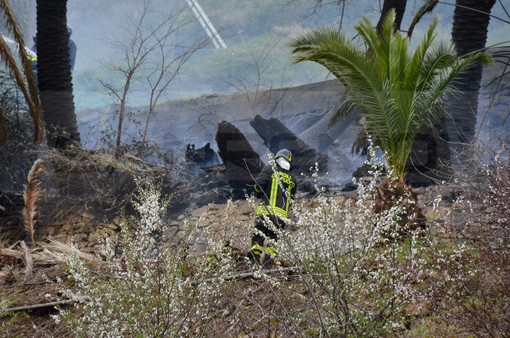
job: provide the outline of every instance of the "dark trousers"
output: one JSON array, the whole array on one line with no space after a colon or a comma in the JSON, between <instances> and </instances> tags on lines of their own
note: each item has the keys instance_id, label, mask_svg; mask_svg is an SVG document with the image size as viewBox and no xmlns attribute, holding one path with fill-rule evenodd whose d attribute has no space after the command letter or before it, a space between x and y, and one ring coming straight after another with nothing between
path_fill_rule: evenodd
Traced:
<instances>
[{"instance_id":1,"label":"dark trousers","mask_svg":"<svg viewBox=\"0 0 510 338\"><path fill-rule=\"evenodd\" d=\"M257 244L263 247L265 238L268 238L277 241L277 234L272 230L267 227L264 221L264 216L258 215L255 221L255 228L259 231L263 233L263 235L259 233L254 234L252 238L252 245ZM268 217L270 221L277 229L284 229L285 224L282 220L275 216L270 215Z\"/></svg>"}]
</instances>

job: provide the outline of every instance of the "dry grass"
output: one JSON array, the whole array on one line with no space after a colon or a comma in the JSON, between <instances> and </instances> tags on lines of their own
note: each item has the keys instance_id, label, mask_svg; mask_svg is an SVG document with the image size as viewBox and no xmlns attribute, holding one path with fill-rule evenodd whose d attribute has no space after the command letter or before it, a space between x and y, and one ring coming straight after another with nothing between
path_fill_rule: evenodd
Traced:
<instances>
[{"instance_id":1,"label":"dry grass","mask_svg":"<svg viewBox=\"0 0 510 338\"><path fill-rule=\"evenodd\" d=\"M15 260L28 262L27 257L30 257L30 265L43 265L64 264L68 255L75 255L84 261L99 263L100 261L96 256L81 251L77 248L61 242L49 237L47 242L37 242L31 249L27 248L24 242L17 242L6 248L0 249L0 256L9 257ZM27 270L29 266L25 266L25 270Z\"/></svg>"}]
</instances>

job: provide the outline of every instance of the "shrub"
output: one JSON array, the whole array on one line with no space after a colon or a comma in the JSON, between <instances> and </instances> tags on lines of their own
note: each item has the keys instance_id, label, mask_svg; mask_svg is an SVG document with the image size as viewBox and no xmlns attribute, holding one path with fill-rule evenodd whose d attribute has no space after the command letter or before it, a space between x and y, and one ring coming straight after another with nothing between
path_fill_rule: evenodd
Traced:
<instances>
[{"instance_id":1,"label":"shrub","mask_svg":"<svg viewBox=\"0 0 510 338\"><path fill-rule=\"evenodd\" d=\"M72 283L65 295L78 302L74 310L61 310L58 320L63 320L79 336L170 336L265 335L326 337L331 336L363 336L372 337L406 335L428 318L441 322L447 317L454 324L453 335L459 332L455 326L476 332L474 319L468 326L467 319L479 313L493 316L483 320L501 334L508 313L507 282L505 260L509 256L500 256L485 268L485 248L466 238L437 236L435 219L427 219L427 228L406 226L415 221L415 198L400 194L393 197L393 204L381 210L376 208L384 165L375 162L370 182L358 182L357 194L342 204L319 187L319 195L311 201L303 199L295 202L294 217L287 230L279 230L277 267L270 271L248 264L246 258L235 253L248 248L247 224L241 224L229 217L234 204L228 202L219 225L209 223L209 229L191 224L179 247L170 247L160 235L165 226L163 215L169 200L162 199L159 185L149 180L143 184L137 180L138 193L133 205L138 217L124 219L119 237L105 239L103 257L101 264L89 265L71 256L68 265ZM436 311L445 318L430 316L431 311ZM197 247L202 247L202 254L197 254ZM433 202L437 209L439 198Z\"/></svg>"},{"instance_id":2,"label":"shrub","mask_svg":"<svg viewBox=\"0 0 510 338\"><path fill-rule=\"evenodd\" d=\"M407 226L416 221L416 200L412 195L400 194L394 196L392 205L382 209L378 208L380 183L385 178L381 176L385 167L374 158L376 162L371 164L373 177L367 182L358 182L356 197L342 203L318 186L319 195L311 201L303 199L294 202L294 222L289 222L289 230L279 231L278 252L277 264L285 266L280 271L283 275L261 271L259 281L240 291L243 295L242 302L249 313L238 310L235 314L241 332L252 332L263 335L278 334L285 336L301 335L314 337L345 336L390 336L408 331L418 317L426 313L435 280L432 276L438 276L445 265L457 263L457 255L462 255L462 250L457 247L458 243L454 240L447 248L441 248L444 241L432 236L424 228ZM429 220L430 226L435 220ZM290 277L285 273L290 270Z\"/></svg>"},{"instance_id":3,"label":"shrub","mask_svg":"<svg viewBox=\"0 0 510 338\"><path fill-rule=\"evenodd\" d=\"M21 189L27 174L34 159L28 154L37 147L33 144L33 136L34 130L33 125L28 108L13 76L4 71L0 71L0 108L4 113L2 117L6 117L4 123L0 123L1 126L6 128L6 141L0 143L0 163L4 163L0 170L0 189L11 190Z\"/></svg>"},{"instance_id":4,"label":"shrub","mask_svg":"<svg viewBox=\"0 0 510 338\"><path fill-rule=\"evenodd\" d=\"M211 246L209 250L214 253L215 260L208 259L208 256L193 256L185 242L177 248L166 247L160 240L160 235L165 225L162 216L166 210L168 200L162 200L158 185L150 181L142 185L138 180L138 192L134 207L138 213L138 219L125 219L121 226L121 231L117 239L106 238L104 244L105 262L100 265L90 266L72 255L68 261L68 266L73 285L66 291L66 295L78 303L79 316L75 317L72 311L61 310L57 320L63 319L79 337L107 337L132 336L155 337L200 335L200 331L211 318L225 282L221 276L230 269L228 253Z\"/></svg>"},{"instance_id":5,"label":"shrub","mask_svg":"<svg viewBox=\"0 0 510 338\"><path fill-rule=\"evenodd\" d=\"M508 207L510 203L510 185L508 180L510 169L508 162L497 156L490 165L484 165L483 172L486 179L480 188L477 201L473 201L465 213L471 216L464 228L464 237L466 237L466 246L470 249L465 251L463 257L459 256L456 268L446 266L449 275L457 277L439 290L438 296L444 301L437 307L447 309L445 319L462 328L464 332L478 336L503 337L509 337L510 327L510 259L510 212ZM479 208L473 207L479 204Z\"/></svg>"},{"instance_id":6,"label":"shrub","mask_svg":"<svg viewBox=\"0 0 510 338\"><path fill-rule=\"evenodd\" d=\"M407 229L407 237L401 237L402 218L406 216L408 222L413 222L416 216L408 211L409 205L416 202L402 195L395 199L393 205L378 212L374 212L376 206L382 165L377 165L373 173L374 177L366 184L359 183L357 198L344 206L338 205L333 197L319 196L317 207L312 210L297 210L297 224L301 230L296 236L284 236L282 256L298 266L303 271L300 275L307 290L311 296L307 305L308 311L304 313L309 319L301 318L314 328L317 336L384 336L404 329L406 325L405 307L420 301L422 297L415 286L421 282L427 273L423 253L430 245L428 239L423 236L423 228Z\"/></svg>"}]
</instances>

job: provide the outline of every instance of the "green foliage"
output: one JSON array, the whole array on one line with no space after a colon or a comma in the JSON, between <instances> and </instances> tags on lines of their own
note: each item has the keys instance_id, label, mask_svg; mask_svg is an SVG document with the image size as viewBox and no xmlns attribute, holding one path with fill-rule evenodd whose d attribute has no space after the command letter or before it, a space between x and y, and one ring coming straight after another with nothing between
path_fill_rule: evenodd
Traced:
<instances>
[{"instance_id":1,"label":"green foliage","mask_svg":"<svg viewBox=\"0 0 510 338\"><path fill-rule=\"evenodd\" d=\"M437 19L431 24L424 38L412 54L408 46L408 39L397 32L393 32L395 15L393 11L386 19L379 35L376 30L366 18L355 27L368 48L365 52L343 35L332 29L321 29L302 36L292 42L295 62L314 61L325 67L343 83L349 96L349 101L360 109L366 120L365 129L384 153L387 161L397 177L403 177L405 173L406 163L416 136L424 125L432 125L439 112L443 94L451 90L450 83L458 73L476 61L488 63L491 59L487 54L477 53L462 59L458 58L452 45L444 44L433 46Z\"/></svg>"},{"instance_id":2,"label":"green foliage","mask_svg":"<svg viewBox=\"0 0 510 338\"><path fill-rule=\"evenodd\" d=\"M25 320L23 314L11 312L2 312L0 315L0 335L4 336L8 336L11 329L17 325ZM6 292L5 290L0 290L0 309L9 308L15 305L18 299L19 294Z\"/></svg>"}]
</instances>

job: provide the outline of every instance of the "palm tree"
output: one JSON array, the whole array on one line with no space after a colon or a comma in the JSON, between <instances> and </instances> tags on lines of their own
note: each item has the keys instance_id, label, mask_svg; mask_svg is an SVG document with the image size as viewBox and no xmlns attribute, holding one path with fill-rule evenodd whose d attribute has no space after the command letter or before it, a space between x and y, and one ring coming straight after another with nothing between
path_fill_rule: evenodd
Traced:
<instances>
[{"instance_id":1,"label":"palm tree","mask_svg":"<svg viewBox=\"0 0 510 338\"><path fill-rule=\"evenodd\" d=\"M37 42L38 62L37 66L39 91L44 112L44 118L46 129L48 146L62 149L72 144L79 145L80 141L75 111L70 63L69 47L69 36L67 24L67 0L37 0Z\"/></svg>"},{"instance_id":2,"label":"palm tree","mask_svg":"<svg viewBox=\"0 0 510 338\"><path fill-rule=\"evenodd\" d=\"M0 9L3 11L6 21L7 28L12 32L14 41L17 43L19 56L21 60L22 69L20 69L12 52L4 38L0 34L0 58L6 65L9 71L13 74L18 86L23 94L28 106L34 125L34 142L39 143L42 141L43 133L42 111L37 88L34 76L26 49L22 34L19 26L16 21L14 14L7 0L0 0ZM1 105L0 107L0 135L3 141L6 141L6 134L7 134L5 117Z\"/></svg>"},{"instance_id":3,"label":"palm tree","mask_svg":"<svg viewBox=\"0 0 510 338\"><path fill-rule=\"evenodd\" d=\"M393 176L404 182L406 170L406 163L416 136L423 126L432 124L440 111L443 95L453 89L450 85L454 77L462 70L477 61L485 63L490 62L490 57L483 53L474 53L460 60L451 44L441 43L433 46L437 19L430 25L423 40L412 54L408 47L409 40L398 32L394 32L395 22L395 13L393 9L386 17L379 33L366 17L355 28L366 44L367 50L361 49L336 30L327 28L317 30L303 35L292 42L293 51L295 62L314 61L324 66L336 76L345 87L351 103L359 109L365 118L365 129L377 146L384 152L388 165L392 170Z\"/></svg>"}]
</instances>

